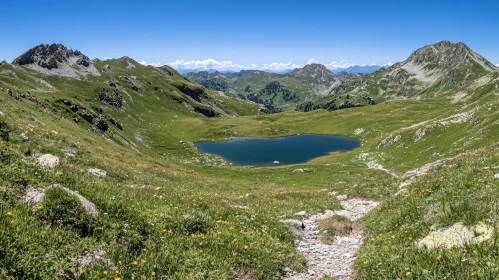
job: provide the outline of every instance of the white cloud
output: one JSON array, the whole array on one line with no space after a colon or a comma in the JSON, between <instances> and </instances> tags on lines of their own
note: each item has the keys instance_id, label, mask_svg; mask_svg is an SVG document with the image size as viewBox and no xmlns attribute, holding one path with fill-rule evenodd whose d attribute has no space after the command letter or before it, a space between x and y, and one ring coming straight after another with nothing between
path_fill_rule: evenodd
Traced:
<instances>
[{"instance_id":1,"label":"white cloud","mask_svg":"<svg viewBox=\"0 0 499 280\"><path fill-rule=\"evenodd\" d=\"M166 64L176 69L199 70L209 70L214 69L222 71L231 70L231 71L250 70L260 70L274 72L278 72L286 70L291 70L305 66L290 62L285 63L281 62L274 62L261 65L253 64L247 64L247 65L235 63L229 60L225 61L219 61L209 58L211 59L199 60L192 60L188 61L184 60L177 60ZM332 61L331 63L323 64L330 69L342 69L358 65L359 66L373 66L377 65L376 63L366 64L359 64L350 63L344 59L339 61ZM149 65L157 67L164 65L163 63L151 63L144 61L138 62L144 65ZM322 63L312 58L305 64ZM392 66L390 62L382 66Z\"/></svg>"},{"instance_id":2,"label":"white cloud","mask_svg":"<svg viewBox=\"0 0 499 280\"><path fill-rule=\"evenodd\" d=\"M181 60L177 60L173 62L167 63L170 66L176 69L193 69L208 70L212 69L223 70L231 70L235 71L245 69L254 69L259 66L255 64L244 65L238 64L231 61L218 61L214 59L206 59L204 60L193 60L189 61Z\"/></svg>"},{"instance_id":3,"label":"white cloud","mask_svg":"<svg viewBox=\"0 0 499 280\"><path fill-rule=\"evenodd\" d=\"M389 62L381 66L384 66L389 67L393 65L393 63Z\"/></svg>"},{"instance_id":4,"label":"white cloud","mask_svg":"<svg viewBox=\"0 0 499 280\"><path fill-rule=\"evenodd\" d=\"M324 65L328 68L331 69L333 69L346 68L351 67L356 65L357 64L349 63L345 60L341 59L343 60L338 61L334 61L330 63Z\"/></svg>"},{"instance_id":5,"label":"white cloud","mask_svg":"<svg viewBox=\"0 0 499 280\"><path fill-rule=\"evenodd\" d=\"M499 64L494 65L497 67L499 67Z\"/></svg>"},{"instance_id":6,"label":"white cloud","mask_svg":"<svg viewBox=\"0 0 499 280\"><path fill-rule=\"evenodd\" d=\"M311 59L307 62L307 66L309 64L319 64L321 63L313 58Z\"/></svg>"},{"instance_id":7,"label":"white cloud","mask_svg":"<svg viewBox=\"0 0 499 280\"><path fill-rule=\"evenodd\" d=\"M157 63L149 63L145 61L140 61L139 63L146 66L150 66L159 67L165 64Z\"/></svg>"},{"instance_id":8,"label":"white cloud","mask_svg":"<svg viewBox=\"0 0 499 280\"><path fill-rule=\"evenodd\" d=\"M258 67L254 69L271 71L277 72L292 69L298 68L302 67L300 65L289 62L287 63L280 63L274 62L269 64L265 64L261 67Z\"/></svg>"}]
</instances>

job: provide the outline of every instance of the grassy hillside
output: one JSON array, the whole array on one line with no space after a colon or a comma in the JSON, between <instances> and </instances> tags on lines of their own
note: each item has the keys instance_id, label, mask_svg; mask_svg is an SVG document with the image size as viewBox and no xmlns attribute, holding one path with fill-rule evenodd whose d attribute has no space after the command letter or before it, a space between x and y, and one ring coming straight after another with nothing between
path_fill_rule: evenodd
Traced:
<instances>
[{"instance_id":1,"label":"grassy hillside","mask_svg":"<svg viewBox=\"0 0 499 280\"><path fill-rule=\"evenodd\" d=\"M365 230L366 238L355 265L359 279L425 278L470 279L496 278L495 238L473 246L436 251L418 248L415 243L432 230L461 222L469 226L481 222L495 228L497 182L494 177L497 156L499 72L494 71L455 90L429 99L388 101L377 105L336 111L290 112L268 115L258 113L259 105L222 95L190 82L168 67L156 68L143 66L128 58L94 62L100 76L88 75L79 79L43 74L28 67L1 63L0 72L0 206L0 276L9 279L129 279L133 278L206 279L282 279L288 270L307 271L305 257L294 246L296 237L282 219L297 219L296 213L302 211L312 214L341 209L340 201L330 192L382 202L378 208L356 224ZM274 137L299 133L320 133L350 135L363 141L362 147L350 152L330 154L303 164L266 168L231 166L216 156L199 154L192 143L201 140L221 140L233 136ZM59 184L78 193L93 203L98 211L97 218L74 198L52 184ZM406 172L448 157L443 166L421 177L411 177ZM52 169L35 164L41 154L51 154L60 158L60 165ZM24 203L26 191L45 191L44 201L37 205ZM97 177L88 172L91 167L107 171L106 177ZM104 131L102 120L109 126Z\"/></svg>"},{"instance_id":2,"label":"grassy hillside","mask_svg":"<svg viewBox=\"0 0 499 280\"><path fill-rule=\"evenodd\" d=\"M189 79L202 85L207 88L215 90L222 91L240 98L250 100L260 104L263 104L273 112L295 110L300 104L310 102L315 99L328 93L332 88L340 86L345 82L359 77L359 75L345 73L338 76L335 75L323 65L317 64L310 64L286 74L278 74L255 70L245 70L225 76L218 72L209 74L208 72L189 73L184 75ZM362 100L344 98L340 101L336 102L337 106L350 103L353 105L368 105L364 97Z\"/></svg>"}]
</instances>

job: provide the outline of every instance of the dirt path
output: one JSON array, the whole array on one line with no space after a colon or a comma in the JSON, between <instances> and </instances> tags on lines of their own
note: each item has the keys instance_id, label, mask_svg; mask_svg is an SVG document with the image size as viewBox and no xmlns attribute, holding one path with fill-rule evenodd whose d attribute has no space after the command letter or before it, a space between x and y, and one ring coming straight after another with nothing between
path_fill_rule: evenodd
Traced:
<instances>
[{"instance_id":1,"label":"dirt path","mask_svg":"<svg viewBox=\"0 0 499 280\"><path fill-rule=\"evenodd\" d=\"M314 215L303 221L305 229L300 232L302 221L292 220L282 221L293 225L293 231L298 232L302 235L302 240L296 240L295 243L298 251L302 252L307 259L309 268L308 273L303 273L289 272L285 279L292 280L319 279L326 276L336 277L340 279L352 279L353 272L351 267L356 258L356 253L362 245L364 236L363 232L359 230L355 230L347 236L336 237L332 245L323 244L318 238L319 232L316 221L336 215L340 215L354 221L362 217L379 204L378 202L359 199L345 199L341 196L339 196L343 210L335 211L327 211L323 214Z\"/></svg>"}]
</instances>

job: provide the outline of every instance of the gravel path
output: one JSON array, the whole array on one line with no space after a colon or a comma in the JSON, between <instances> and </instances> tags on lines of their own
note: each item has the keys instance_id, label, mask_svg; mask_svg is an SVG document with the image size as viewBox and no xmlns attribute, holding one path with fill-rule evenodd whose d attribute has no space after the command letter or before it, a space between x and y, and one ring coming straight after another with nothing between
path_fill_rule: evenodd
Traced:
<instances>
[{"instance_id":1,"label":"gravel path","mask_svg":"<svg viewBox=\"0 0 499 280\"><path fill-rule=\"evenodd\" d=\"M316 220L324 219L336 215L340 215L354 221L362 217L377 206L379 203L374 201L359 199L347 199L343 196L337 196L341 201L341 205L345 210L333 211L328 210L323 214L314 215L303 221L305 229L301 232L302 240L296 240L295 244L297 248L306 258L308 262L308 273L298 273L290 271L284 279L293 280L319 279L325 276L336 277L340 279L353 279L353 271L351 267L356 258L356 254L363 243L364 233L359 230L354 230L350 235L337 237L331 245L324 244L318 238L319 232ZM298 231L301 227L302 221L291 220L284 221L294 226L293 231Z\"/></svg>"}]
</instances>

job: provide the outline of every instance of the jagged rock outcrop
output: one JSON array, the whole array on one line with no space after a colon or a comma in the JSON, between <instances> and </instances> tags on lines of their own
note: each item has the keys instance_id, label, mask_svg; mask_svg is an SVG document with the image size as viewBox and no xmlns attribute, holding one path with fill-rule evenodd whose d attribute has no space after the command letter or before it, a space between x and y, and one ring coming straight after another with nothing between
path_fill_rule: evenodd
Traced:
<instances>
[{"instance_id":1,"label":"jagged rock outcrop","mask_svg":"<svg viewBox=\"0 0 499 280\"><path fill-rule=\"evenodd\" d=\"M100 75L97 69L93 66L93 62L81 52L77 50L74 51L61 44L41 44L29 50L20 56L13 60L12 64L17 65L23 65L30 66L36 70L48 74L64 76L69 76L77 78L90 74L95 75Z\"/></svg>"}]
</instances>

